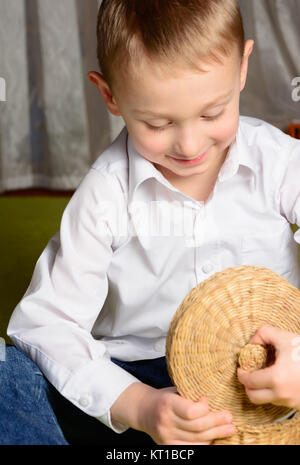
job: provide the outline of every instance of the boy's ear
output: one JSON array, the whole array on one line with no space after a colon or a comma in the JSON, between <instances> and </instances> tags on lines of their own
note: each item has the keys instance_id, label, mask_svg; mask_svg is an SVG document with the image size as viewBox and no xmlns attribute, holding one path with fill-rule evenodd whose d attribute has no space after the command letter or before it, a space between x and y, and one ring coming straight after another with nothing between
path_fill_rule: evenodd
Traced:
<instances>
[{"instance_id":1,"label":"boy's ear","mask_svg":"<svg viewBox=\"0 0 300 465\"><path fill-rule=\"evenodd\" d=\"M100 73L92 71L94 72L88 72L88 79L94 84L95 84L103 99L108 109L113 115L117 116L121 116L121 113L119 112L117 104L108 84L104 78Z\"/></svg>"},{"instance_id":2,"label":"boy's ear","mask_svg":"<svg viewBox=\"0 0 300 465\"><path fill-rule=\"evenodd\" d=\"M248 70L249 58L253 50L254 46L254 41L252 40L247 40L245 43L244 55L243 62L241 68L241 87L240 91L242 91L245 87L247 78Z\"/></svg>"}]
</instances>

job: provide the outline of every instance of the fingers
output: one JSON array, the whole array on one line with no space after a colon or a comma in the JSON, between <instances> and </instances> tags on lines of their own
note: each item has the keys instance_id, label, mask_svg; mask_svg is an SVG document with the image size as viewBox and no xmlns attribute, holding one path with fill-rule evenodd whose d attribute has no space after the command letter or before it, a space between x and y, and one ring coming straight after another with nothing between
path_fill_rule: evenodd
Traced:
<instances>
[{"instance_id":1,"label":"fingers","mask_svg":"<svg viewBox=\"0 0 300 465\"><path fill-rule=\"evenodd\" d=\"M215 440L232 436L236 431L236 427L227 425L223 425L223 426L216 427L201 433L197 435L195 433L194 437L191 437L191 432L187 438L192 442L190 443L205 442L210 442Z\"/></svg>"},{"instance_id":2,"label":"fingers","mask_svg":"<svg viewBox=\"0 0 300 465\"><path fill-rule=\"evenodd\" d=\"M273 378L274 368L270 367L262 370L258 370L253 372L248 372L239 368L238 371L238 378L241 383L245 385L245 391L250 401L254 404L258 405L267 403L271 403L275 400L274 389L274 383Z\"/></svg>"},{"instance_id":3,"label":"fingers","mask_svg":"<svg viewBox=\"0 0 300 465\"><path fill-rule=\"evenodd\" d=\"M209 412L208 400L204 397L197 402L193 402L193 403L189 400L182 398L174 406L174 411L175 415L183 420L191 421L208 414Z\"/></svg>"},{"instance_id":4,"label":"fingers","mask_svg":"<svg viewBox=\"0 0 300 465\"><path fill-rule=\"evenodd\" d=\"M220 426L229 426L232 422L233 419L231 414L228 412L224 412L211 412L201 417L194 420L185 420L179 417L175 418L175 426L180 429L184 431L193 433L194 432L202 432Z\"/></svg>"},{"instance_id":5,"label":"fingers","mask_svg":"<svg viewBox=\"0 0 300 465\"><path fill-rule=\"evenodd\" d=\"M226 411L212 412L210 411L207 398L203 397L197 402L192 403L188 400L181 398L182 402L177 404L174 410L174 425L179 434L178 439L195 443L198 441L211 441L220 437L228 437L234 433L232 422L233 418L231 413Z\"/></svg>"},{"instance_id":6,"label":"fingers","mask_svg":"<svg viewBox=\"0 0 300 465\"><path fill-rule=\"evenodd\" d=\"M211 412L209 408L208 401L204 397L197 402L195 402L173 394L175 391L169 391L168 395L163 397L158 417L158 421L156 433L159 443L168 444L178 443L199 444L208 444L215 439L222 437L227 437L233 434L235 430L232 424L232 415L228 412Z\"/></svg>"},{"instance_id":7,"label":"fingers","mask_svg":"<svg viewBox=\"0 0 300 465\"><path fill-rule=\"evenodd\" d=\"M274 399L274 393L272 389L246 389L246 393L250 401L254 404L259 405L269 403L273 403Z\"/></svg>"},{"instance_id":8,"label":"fingers","mask_svg":"<svg viewBox=\"0 0 300 465\"><path fill-rule=\"evenodd\" d=\"M233 435L237 430L235 426L233 425L225 425L217 427L216 427L209 430L202 434L202 437L204 441L212 441L216 439L219 439L229 437Z\"/></svg>"},{"instance_id":9,"label":"fingers","mask_svg":"<svg viewBox=\"0 0 300 465\"><path fill-rule=\"evenodd\" d=\"M265 325L258 329L254 336L250 339L249 343L252 344L256 344L265 345L270 344L277 348L281 348L283 341L283 337L285 334L289 334L288 332L276 327Z\"/></svg>"},{"instance_id":10,"label":"fingers","mask_svg":"<svg viewBox=\"0 0 300 465\"><path fill-rule=\"evenodd\" d=\"M182 430L178 430L178 440L185 441L196 444L197 443L210 442L216 439L228 437L232 436L236 431L236 426L227 424L225 425L217 426L207 430L203 431L193 432Z\"/></svg>"},{"instance_id":11,"label":"fingers","mask_svg":"<svg viewBox=\"0 0 300 465\"><path fill-rule=\"evenodd\" d=\"M237 370L237 375L240 382L245 385L247 389L256 389L271 388L273 387L272 374L274 370L273 366L262 370L258 370L251 372L246 371L239 368Z\"/></svg>"},{"instance_id":12,"label":"fingers","mask_svg":"<svg viewBox=\"0 0 300 465\"><path fill-rule=\"evenodd\" d=\"M178 440L193 443L209 442L215 440L213 439L228 437L232 435L236 430L235 426L232 423L232 415L225 412L212 412L203 417L193 421L185 421L179 418L175 422L175 427L177 430L177 434Z\"/></svg>"}]
</instances>

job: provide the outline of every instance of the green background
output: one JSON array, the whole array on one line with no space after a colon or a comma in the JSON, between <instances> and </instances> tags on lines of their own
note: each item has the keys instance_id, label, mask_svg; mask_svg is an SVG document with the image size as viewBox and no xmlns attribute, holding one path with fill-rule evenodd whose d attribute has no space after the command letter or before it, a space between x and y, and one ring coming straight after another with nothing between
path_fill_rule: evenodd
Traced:
<instances>
[{"instance_id":1,"label":"green background","mask_svg":"<svg viewBox=\"0 0 300 465\"><path fill-rule=\"evenodd\" d=\"M0 230L1 263L0 270L0 336L5 338L6 341L10 342L6 334L9 319L14 309L25 293L30 283L36 262L49 241L56 233L59 230L62 214L70 198L40 197L4 197L0 199L0 214L2 226Z\"/></svg>"}]
</instances>

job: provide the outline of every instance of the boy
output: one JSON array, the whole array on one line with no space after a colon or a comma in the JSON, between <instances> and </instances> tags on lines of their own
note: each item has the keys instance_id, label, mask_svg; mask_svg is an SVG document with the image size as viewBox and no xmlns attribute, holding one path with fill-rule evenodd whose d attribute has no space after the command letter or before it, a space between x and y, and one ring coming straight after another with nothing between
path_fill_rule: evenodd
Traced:
<instances>
[{"instance_id":1,"label":"boy","mask_svg":"<svg viewBox=\"0 0 300 465\"><path fill-rule=\"evenodd\" d=\"M236 0L142 0L104 0L100 9L98 27L98 55L102 73L91 72L88 77L98 88L110 112L123 117L126 127L117 139L98 159L77 190L63 215L60 232L49 243L38 262L29 289L13 314L7 331L16 346L37 364L45 376L65 398L87 414L98 419L116 432L121 433L129 427L145 432L158 444L209 444L217 438L230 436L235 431L230 412L210 412L205 398L193 403L180 397L168 378L165 366L165 340L172 316L187 293L200 282L221 269L246 263L269 267L285 276L294 284L300 283L296 247L288 222L300 223L299 186L294 174L300 169L300 144L262 121L239 117L239 99L246 82L248 63L254 41L245 41L241 17ZM178 234L178 228L184 221L186 229ZM149 206L153 204L155 213L149 217ZM166 234L165 225L172 225L171 230Z\"/></svg>"}]
</instances>

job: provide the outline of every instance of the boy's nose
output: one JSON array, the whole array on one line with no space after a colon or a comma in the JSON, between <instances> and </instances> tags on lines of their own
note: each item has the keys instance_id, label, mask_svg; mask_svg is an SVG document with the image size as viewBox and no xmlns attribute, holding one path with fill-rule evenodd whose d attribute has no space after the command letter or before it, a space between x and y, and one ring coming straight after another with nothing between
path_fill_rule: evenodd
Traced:
<instances>
[{"instance_id":1,"label":"boy's nose","mask_svg":"<svg viewBox=\"0 0 300 465\"><path fill-rule=\"evenodd\" d=\"M173 153L176 158L190 160L198 158L207 152L209 145L204 143L203 137L199 136L199 130L195 131L189 130L185 130L178 133L178 137L177 144L175 144Z\"/></svg>"}]
</instances>

